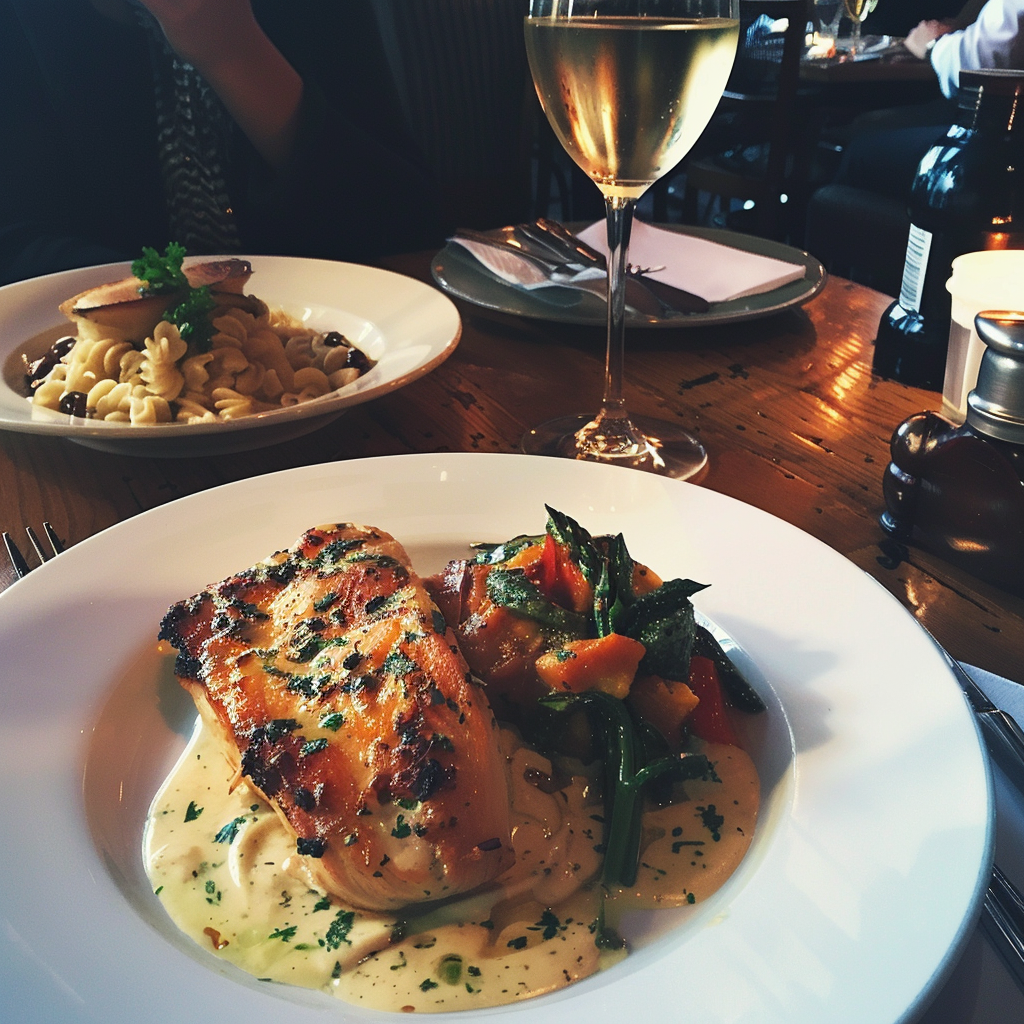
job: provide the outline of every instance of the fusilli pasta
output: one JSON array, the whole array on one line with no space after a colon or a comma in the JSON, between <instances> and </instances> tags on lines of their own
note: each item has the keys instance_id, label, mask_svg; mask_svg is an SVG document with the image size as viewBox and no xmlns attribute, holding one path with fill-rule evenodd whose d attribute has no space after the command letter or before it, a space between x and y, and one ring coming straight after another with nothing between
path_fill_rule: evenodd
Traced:
<instances>
[{"instance_id":1,"label":"fusilli pasta","mask_svg":"<svg viewBox=\"0 0 1024 1024\"><path fill-rule=\"evenodd\" d=\"M151 336L138 345L122 339L79 336L42 378L28 380L34 405L67 412L70 397L82 399L88 418L135 424L204 423L233 419L313 400L351 383L370 367L369 359L337 332L317 333L279 310L264 308L260 316L235 307L217 309L211 317L213 332L208 351L197 351L168 320L158 323Z\"/></svg>"}]
</instances>

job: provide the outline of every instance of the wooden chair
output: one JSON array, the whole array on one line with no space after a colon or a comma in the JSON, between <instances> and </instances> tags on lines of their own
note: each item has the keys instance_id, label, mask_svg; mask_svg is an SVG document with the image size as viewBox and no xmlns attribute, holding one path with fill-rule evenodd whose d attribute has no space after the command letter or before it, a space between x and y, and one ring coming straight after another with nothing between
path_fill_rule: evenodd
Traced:
<instances>
[{"instance_id":1,"label":"wooden chair","mask_svg":"<svg viewBox=\"0 0 1024 1024\"><path fill-rule=\"evenodd\" d=\"M685 171L685 187L682 198L682 221L697 223L699 193L724 199L754 202L750 227L758 235L780 238L786 235L782 195L797 200L808 188L804 183L811 160L798 106L801 96L799 70L809 10L808 0L740 0L740 44L734 69L723 98L707 132L680 168ZM789 20L780 42L775 35L768 47L753 46L747 39L750 28L762 14L775 21ZM668 182L654 196L654 219L665 219Z\"/></svg>"},{"instance_id":2,"label":"wooden chair","mask_svg":"<svg viewBox=\"0 0 1024 1024\"><path fill-rule=\"evenodd\" d=\"M530 218L535 202L533 182L537 142L543 118L529 74L523 33L524 0L372 0L409 131L439 183L439 195L424 195L424 202L438 203L447 225L486 229Z\"/></svg>"}]
</instances>

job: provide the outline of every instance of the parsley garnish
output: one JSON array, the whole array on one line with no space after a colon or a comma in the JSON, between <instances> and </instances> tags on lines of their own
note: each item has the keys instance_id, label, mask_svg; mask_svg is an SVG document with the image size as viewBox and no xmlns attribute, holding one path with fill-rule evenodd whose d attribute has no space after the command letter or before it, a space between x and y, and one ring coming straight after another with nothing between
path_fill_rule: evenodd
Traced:
<instances>
[{"instance_id":1,"label":"parsley garnish","mask_svg":"<svg viewBox=\"0 0 1024 1024\"><path fill-rule=\"evenodd\" d=\"M165 294L189 288L188 281L181 268L187 250L178 243L170 242L162 256L153 247L143 247L141 257L131 264L132 275L146 284L149 292L156 294Z\"/></svg>"},{"instance_id":2,"label":"parsley garnish","mask_svg":"<svg viewBox=\"0 0 1024 1024\"><path fill-rule=\"evenodd\" d=\"M204 809L201 807L197 807L194 801L190 801L184 817L185 823L195 821L200 816Z\"/></svg>"},{"instance_id":3,"label":"parsley garnish","mask_svg":"<svg viewBox=\"0 0 1024 1024\"><path fill-rule=\"evenodd\" d=\"M381 670L398 678L403 678L407 676L418 669L417 664L400 650L394 650L389 653L384 660Z\"/></svg>"},{"instance_id":4,"label":"parsley garnish","mask_svg":"<svg viewBox=\"0 0 1024 1024\"><path fill-rule=\"evenodd\" d=\"M353 924L355 915L353 911L339 911L326 933L324 943L327 949L338 949L343 941L351 946L351 941L348 936Z\"/></svg>"},{"instance_id":5,"label":"parsley garnish","mask_svg":"<svg viewBox=\"0 0 1024 1024\"><path fill-rule=\"evenodd\" d=\"M246 818L244 815L235 818L220 829L213 840L218 843L232 843L235 839L241 826L245 823Z\"/></svg>"},{"instance_id":6,"label":"parsley garnish","mask_svg":"<svg viewBox=\"0 0 1024 1024\"><path fill-rule=\"evenodd\" d=\"M697 811L705 828L710 832L714 842L719 842L721 837L720 830L724 822L724 817L718 813L714 804L710 804L706 807L700 806L695 809Z\"/></svg>"},{"instance_id":7,"label":"parsley garnish","mask_svg":"<svg viewBox=\"0 0 1024 1024\"><path fill-rule=\"evenodd\" d=\"M271 939L279 938L284 942L288 942L293 938L297 931L297 926L289 926L282 929L276 929L267 937Z\"/></svg>"},{"instance_id":8,"label":"parsley garnish","mask_svg":"<svg viewBox=\"0 0 1024 1024\"><path fill-rule=\"evenodd\" d=\"M187 250L179 244L173 242L168 244L162 257L153 247L143 247L143 256L132 263L132 275L144 283L144 290L157 295L182 295L181 300L167 309L164 316L178 327L181 337L194 345L196 351L203 352L210 350L213 328L208 315L217 305L207 285L192 289L181 267Z\"/></svg>"},{"instance_id":9,"label":"parsley garnish","mask_svg":"<svg viewBox=\"0 0 1024 1024\"><path fill-rule=\"evenodd\" d=\"M542 914L540 919L534 926L528 926L528 930L535 931L542 930L542 939L547 940L554 938L562 928L560 920L554 915L550 909L546 909Z\"/></svg>"}]
</instances>

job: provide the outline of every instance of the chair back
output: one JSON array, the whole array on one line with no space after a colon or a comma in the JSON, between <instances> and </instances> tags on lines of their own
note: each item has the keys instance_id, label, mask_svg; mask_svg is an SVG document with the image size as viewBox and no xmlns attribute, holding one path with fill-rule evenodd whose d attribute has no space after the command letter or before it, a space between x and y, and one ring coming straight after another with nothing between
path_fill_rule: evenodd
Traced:
<instances>
[{"instance_id":1,"label":"chair back","mask_svg":"<svg viewBox=\"0 0 1024 1024\"><path fill-rule=\"evenodd\" d=\"M740 0L740 37L736 59L725 95L751 94L772 95L796 90L799 77L799 63L804 43L809 7L808 0ZM783 21L787 27L777 30Z\"/></svg>"},{"instance_id":2,"label":"chair back","mask_svg":"<svg viewBox=\"0 0 1024 1024\"><path fill-rule=\"evenodd\" d=\"M754 227L758 234L772 237L780 235L781 213L780 197L792 179L799 135L798 101L800 61L803 52L810 0L740 0L740 40L734 67L715 118L693 158L685 163L687 178L683 215L693 220L697 206L696 193L702 191L725 198L754 200L755 206ZM756 145L762 158L748 166L725 162L718 153L705 155L709 146L724 149L731 145Z\"/></svg>"},{"instance_id":3,"label":"chair back","mask_svg":"<svg viewBox=\"0 0 1024 1024\"><path fill-rule=\"evenodd\" d=\"M485 229L529 218L532 206L531 171L534 136L540 112L528 70L523 31L524 0L372 0L410 135L439 182L440 196L424 196L424 202L439 202L446 224Z\"/></svg>"}]
</instances>

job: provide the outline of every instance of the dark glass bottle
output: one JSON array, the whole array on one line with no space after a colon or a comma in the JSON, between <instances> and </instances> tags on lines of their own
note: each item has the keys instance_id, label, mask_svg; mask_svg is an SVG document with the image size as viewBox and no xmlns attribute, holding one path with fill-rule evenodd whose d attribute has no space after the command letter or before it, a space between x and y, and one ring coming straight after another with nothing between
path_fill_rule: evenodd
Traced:
<instances>
[{"instance_id":1,"label":"dark glass bottle","mask_svg":"<svg viewBox=\"0 0 1024 1024\"><path fill-rule=\"evenodd\" d=\"M949 336L951 300L946 287L953 259L965 253L993 249L1024 249L1024 71L1018 70L961 71L956 123L931 148L920 162L912 188L909 210L911 226L900 296L882 315L875 344L873 368L878 374L912 385L941 391Z\"/></svg>"}]
</instances>

